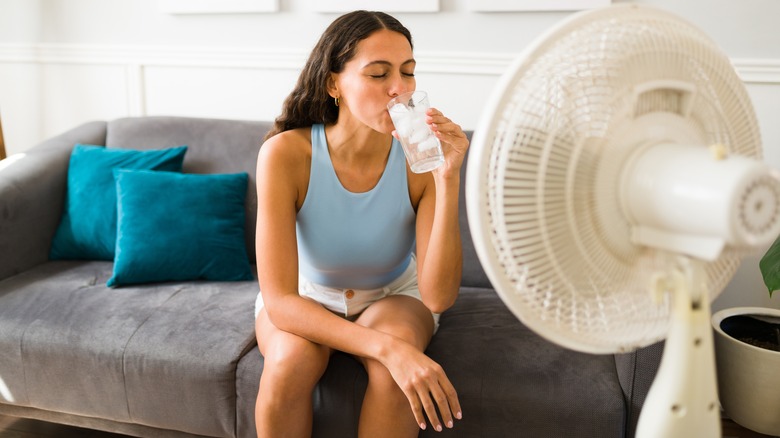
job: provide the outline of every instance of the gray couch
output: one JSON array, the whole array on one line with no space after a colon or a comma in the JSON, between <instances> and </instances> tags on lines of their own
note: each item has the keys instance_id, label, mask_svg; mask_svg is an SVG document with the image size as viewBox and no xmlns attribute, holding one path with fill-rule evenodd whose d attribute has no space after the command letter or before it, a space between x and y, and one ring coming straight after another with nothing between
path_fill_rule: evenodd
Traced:
<instances>
[{"instance_id":1,"label":"gray couch","mask_svg":"<svg viewBox=\"0 0 780 438\"><path fill-rule=\"evenodd\" d=\"M253 334L253 304L258 288L254 281L236 282L189 281L138 285L112 289L104 286L113 271L111 261L49 261L48 252L63 209L70 152L76 143L135 149L156 149L187 144L184 173L250 173L250 182L246 200L246 246L250 261L254 262L255 191L254 186L255 159L269 123L261 122L164 117L146 117L87 123L32 148L23 157L0 170L0 414L37 419L145 437L255 437L253 411L263 362ZM442 315L440 329L426 352L443 366L458 391L464 415L453 430L421 432L421 436L493 437L633 437L637 416L660 357L660 344L631 354L595 356L572 352L547 342L515 320L492 289L474 253L465 213L465 201L460 201L464 249L464 267L461 292L456 304ZM355 359L336 353L315 392L315 437L353 437L367 376Z\"/></svg>"}]
</instances>

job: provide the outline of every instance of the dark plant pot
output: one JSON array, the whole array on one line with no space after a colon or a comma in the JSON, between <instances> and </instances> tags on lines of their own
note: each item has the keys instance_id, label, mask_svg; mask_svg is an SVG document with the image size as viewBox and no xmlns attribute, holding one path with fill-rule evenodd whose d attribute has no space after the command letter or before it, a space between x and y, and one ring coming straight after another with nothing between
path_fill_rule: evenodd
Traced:
<instances>
[{"instance_id":1,"label":"dark plant pot","mask_svg":"<svg viewBox=\"0 0 780 438\"><path fill-rule=\"evenodd\" d=\"M741 307L722 310L712 315L712 323L715 333L715 348L720 402L727 415L739 425L760 433L775 436L780 435L780 351L775 351L778 342L776 328L780 328L780 316L780 310L756 307Z\"/></svg>"}]
</instances>

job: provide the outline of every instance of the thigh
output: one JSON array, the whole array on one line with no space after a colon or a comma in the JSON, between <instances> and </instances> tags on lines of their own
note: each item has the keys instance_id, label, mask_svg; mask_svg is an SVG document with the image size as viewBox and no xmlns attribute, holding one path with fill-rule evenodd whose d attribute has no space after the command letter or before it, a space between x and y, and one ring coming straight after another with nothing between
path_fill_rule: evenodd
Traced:
<instances>
[{"instance_id":1,"label":"thigh","mask_svg":"<svg viewBox=\"0 0 780 438\"><path fill-rule=\"evenodd\" d=\"M372 304L356 319L355 323L393 335L405 340L422 351L426 348L431 339L434 329L434 319L430 311L419 299L405 295L391 295Z\"/></svg>"}]
</instances>

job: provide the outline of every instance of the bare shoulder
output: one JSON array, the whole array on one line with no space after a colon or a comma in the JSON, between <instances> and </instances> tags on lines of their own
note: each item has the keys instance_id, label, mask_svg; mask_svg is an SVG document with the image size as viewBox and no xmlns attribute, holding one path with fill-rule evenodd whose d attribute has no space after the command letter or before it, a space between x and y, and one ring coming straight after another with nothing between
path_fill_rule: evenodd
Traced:
<instances>
[{"instance_id":1,"label":"bare shoulder","mask_svg":"<svg viewBox=\"0 0 780 438\"><path fill-rule=\"evenodd\" d=\"M260 150L259 160L270 161L270 165L278 165L299 162L307 157L310 159L311 155L311 136L309 128L301 128L283 132L276 135L265 141Z\"/></svg>"},{"instance_id":2,"label":"bare shoulder","mask_svg":"<svg viewBox=\"0 0 780 438\"><path fill-rule=\"evenodd\" d=\"M301 128L280 133L267 140L260 149L257 164L257 173L258 193L262 193L261 186L265 186L271 191L282 197L284 193L295 199L296 207L300 207L307 191L311 164L311 130L307 128Z\"/></svg>"}]
</instances>

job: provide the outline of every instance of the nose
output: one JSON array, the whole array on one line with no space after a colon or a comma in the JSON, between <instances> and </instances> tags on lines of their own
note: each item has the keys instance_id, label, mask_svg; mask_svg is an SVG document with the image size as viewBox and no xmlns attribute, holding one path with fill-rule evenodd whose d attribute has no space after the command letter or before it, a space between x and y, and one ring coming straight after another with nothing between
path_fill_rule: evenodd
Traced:
<instances>
[{"instance_id":1,"label":"nose","mask_svg":"<svg viewBox=\"0 0 780 438\"><path fill-rule=\"evenodd\" d=\"M395 97L406 92L411 91L409 85L400 74L396 75L389 88L388 93L391 98Z\"/></svg>"}]
</instances>

